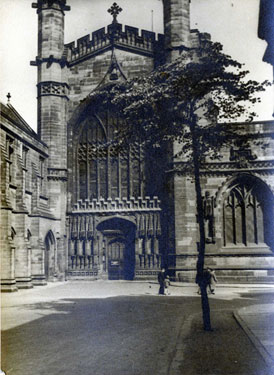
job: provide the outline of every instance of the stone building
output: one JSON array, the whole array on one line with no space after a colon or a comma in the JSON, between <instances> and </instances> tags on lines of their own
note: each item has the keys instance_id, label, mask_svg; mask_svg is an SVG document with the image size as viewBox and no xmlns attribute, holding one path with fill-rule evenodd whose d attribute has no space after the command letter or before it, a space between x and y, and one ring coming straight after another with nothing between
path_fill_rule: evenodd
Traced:
<instances>
[{"instance_id":1,"label":"stone building","mask_svg":"<svg viewBox=\"0 0 274 375\"><path fill-rule=\"evenodd\" d=\"M209 36L190 29L189 0L163 0L164 36L117 23L117 16L121 10L115 2L109 10L113 17L113 23L69 44L64 44L64 13L70 9L65 0L39 0L32 5L38 12L38 57L30 63L38 68L38 135L30 128L11 105L1 105L1 149L2 153L1 186L2 194L1 215L2 288L8 291L43 283L47 280L80 278L91 279L101 278L126 279L155 278L162 264L168 267L173 277L183 280L193 280L196 268L198 235L193 177L184 172L184 161L180 160L169 166L161 185L157 184L157 172L153 171L153 162L148 163L142 149L137 145L117 154L111 147L111 140L121 121L119 114L103 110L92 102L90 93L108 82L125 80L151 71L158 65L176 58L182 48L189 48ZM202 186L204 198L206 237L206 263L216 268L221 280L269 281L274 270L273 243L273 191L274 187L273 166L273 122L232 124L236 134L246 134L246 141L243 145L236 141L230 148L222 150L222 161L205 161L202 167ZM269 146L265 149L258 149L253 142L259 138L264 139Z\"/></svg>"},{"instance_id":2,"label":"stone building","mask_svg":"<svg viewBox=\"0 0 274 375\"><path fill-rule=\"evenodd\" d=\"M4 105L0 102L1 116L1 235L0 241L1 253L1 275L2 289L12 291L22 288L27 288L36 285L44 285L46 279L52 280L59 274L64 272L62 262L58 262L57 257L61 258L61 247L59 243L61 235L60 219L49 211L49 203L48 178L47 174L48 166L48 147L28 125L10 104Z\"/></svg>"}]
</instances>

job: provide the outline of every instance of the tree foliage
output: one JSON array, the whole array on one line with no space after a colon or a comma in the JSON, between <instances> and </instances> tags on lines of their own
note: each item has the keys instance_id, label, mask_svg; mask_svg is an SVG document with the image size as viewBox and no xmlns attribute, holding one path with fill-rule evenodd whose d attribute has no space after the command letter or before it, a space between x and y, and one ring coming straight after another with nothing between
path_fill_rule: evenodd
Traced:
<instances>
[{"instance_id":1,"label":"tree foliage","mask_svg":"<svg viewBox=\"0 0 274 375\"><path fill-rule=\"evenodd\" d=\"M177 157L181 160L188 161L187 166L193 171L196 194L197 216L200 236L196 279L201 288L204 329L211 330L210 315L206 289L204 265L205 239L202 191L200 181L200 166L205 157L217 158L221 147L226 144L230 145L236 134L229 125L229 121L234 121L244 114L248 122L252 121L256 114L253 110L254 104L260 100L256 95L259 91L264 91L269 82L260 83L246 78L249 72L243 69L242 65L227 55L223 53L221 44L211 42L207 40L201 40L199 47L188 50L183 49L180 57L174 62L161 66L149 74L125 82L105 86L92 94L92 98L97 104L120 114L125 120L117 133L116 144L118 148L138 142L151 148L161 148L166 143L176 145ZM238 133L236 138L242 137Z\"/></svg>"},{"instance_id":2,"label":"tree foliage","mask_svg":"<svg viewBox=\"0 0 274 375\"><path fill-rule=\"evenodd\" d=\"M181 56L174 62L160 66L149 74L125 82L108 85L93 93L92 97L102 105L119 112L125 120L125 126L121 127L117 134L120 144L125 142L130 144L136 141L155 147L159 147L166 141L177 141L181 145L179 153L191 160L192 152L192 131L195 127L195 136L198 148L199 158L203 158L207 154L213 157L217 157L219 148L224 144L231 142L231 138L235 135L231 129L223 120L234 121L244 115L247 121L252 121L256 114L252 108L256 102L261 101L256 95L259 91L264 91L269 82L260 83L256 81L247 79L248 71L242 69L242 65L227 55L223 53L221 44L202 39L200 47L182 51Z\"/></svg>"}]
</instances>

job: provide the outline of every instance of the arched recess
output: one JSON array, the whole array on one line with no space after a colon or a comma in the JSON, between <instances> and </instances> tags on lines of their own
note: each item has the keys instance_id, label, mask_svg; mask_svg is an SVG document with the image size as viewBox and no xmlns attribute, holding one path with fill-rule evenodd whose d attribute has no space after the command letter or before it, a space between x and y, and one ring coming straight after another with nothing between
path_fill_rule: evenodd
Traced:
<instances>
[{"instance_id":1,"label":"arched recess","mask_svg":"<svg viewBox=\"0 0 274 375\"><path fill-rule=\"evenodd\" d=\"M272 192L266 184L259 178L249 174L242 174L234 178L227 187L226 193L223 196L223 245L226 247L245 247L250 248L267 247L274 250L273 237L273 222L274 216L273 207L274 201Z\"/></svg>"},{"instance_id":2,"label":"arched recess","mask_svg":"<svg viewBox=\"0 0 274 375\"><path fill-rule=\"evenodd\" d=\"M103 236L104 252L103 257L105 257L106 267L109 279L122 279L131 280L134 278L135 266L135 247L136 227L132 222L125 219L115 218L110 219L102 222L97 226L97 230L101 232Z\"/></svg>"},{"instance_id":3,"label":"arched recess","mask_svg":"<svg viewBox=\"0 0 274 375\"><path fill-rule=\"evenodd\" d=\"M53 232L50 230L47 234L44 241L45 245L44 264L44 270L46 279L49 280L53 279L56 273L56 260L57 262L56 253L56 241Z\"/></svg>"}]
</instances>

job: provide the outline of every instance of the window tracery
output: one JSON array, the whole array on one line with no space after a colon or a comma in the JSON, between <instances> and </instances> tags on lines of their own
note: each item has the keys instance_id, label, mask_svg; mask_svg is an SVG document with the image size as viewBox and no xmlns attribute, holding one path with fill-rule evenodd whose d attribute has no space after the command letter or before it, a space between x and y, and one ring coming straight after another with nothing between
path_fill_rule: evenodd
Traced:
<instances>
[{"instance_id":1,"label":"window tracery","mask_svg":"<svg viewBox=\"0 0 274 375\"><path fill-rule=\"evenodd\" d=\"M255 184L250 181L241 181L232 188L225 199L224 206L224 246L236 245L245 246L251 245L252 246L270 242L268 238L268 223L273 214L269 206L268 195L260 184Z\"/></svg>"},{"instance_id":2,"label":"window tracery","mask_svg":"<svg viewBox=\"0 0 274 375\"><path fill-rule=\"evenodd\" d=\"M79 140L77 154L78 182L78 199L93 199L122 198L137 197L142 195L142 170L141 149L138 143L129 149L117 150L112 144L114 133L119 125L119 120L113 116L106 116L103 123L96 117L86 122L81 133Z\"/></svg>"}]
</instances>

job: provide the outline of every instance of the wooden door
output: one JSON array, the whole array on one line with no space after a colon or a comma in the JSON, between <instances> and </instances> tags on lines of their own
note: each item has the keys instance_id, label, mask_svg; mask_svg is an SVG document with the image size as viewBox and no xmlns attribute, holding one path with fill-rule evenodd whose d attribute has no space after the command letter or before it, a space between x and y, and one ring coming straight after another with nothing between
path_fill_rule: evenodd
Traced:
<instances>
[{"instance_id":1,"label":"wooden door","mask_svg":"<svg viewBox=\"0 0 274 375\"><path fill-rule=\"evenodd\" d=\"M124 241L118 239L109 243L108 250L108 273L109 279L116 280L125 278L124 277L124 257L125 245Z\"/></svg>"}]
</instances>

